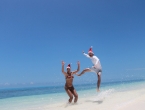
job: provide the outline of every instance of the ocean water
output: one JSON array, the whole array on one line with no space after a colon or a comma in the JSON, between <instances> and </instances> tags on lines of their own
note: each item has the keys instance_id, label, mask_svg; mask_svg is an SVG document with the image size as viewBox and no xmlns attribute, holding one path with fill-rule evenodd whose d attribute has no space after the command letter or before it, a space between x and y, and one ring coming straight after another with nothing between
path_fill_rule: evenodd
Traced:
<instances>
[{"instance_id":1,"label":"ocean water","mask_svg":"<svg viewBox=\"0 0 145 110\"><path fill-rule=\"evenodd\" d=\"M49 87L40 87L18 88L4 89L0 89L0 110L21 110L25 109L24 110L28 109L28 108L32 110L37 108L38 109L42 109L41 107L45 106L46 105L56 104L61 102L62 103L66 103L68 99L68 97L64 89L64 86L53 86ZM79 96L79 99L95 96L99 96L103 95L103 97L109 96L109 95L114 93L115 92L122 92L131 90L135 90L141 88L145 88L145 80L137 80L133 81L115 82L110 82L102 83L101 86L101 93L97 93L96 90L96 84L88 84L74 85L75 88ZM79 100L78 101L79 103Z\"/></svg>"}]
</instances>

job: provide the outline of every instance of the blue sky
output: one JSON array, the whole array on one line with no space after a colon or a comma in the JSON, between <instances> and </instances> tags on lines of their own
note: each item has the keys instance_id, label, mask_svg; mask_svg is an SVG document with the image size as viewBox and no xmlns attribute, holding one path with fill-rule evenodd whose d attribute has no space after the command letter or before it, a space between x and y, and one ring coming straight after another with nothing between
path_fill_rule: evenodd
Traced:
<instances>
[{"instance_id":1,"label":"blue sky","mask_svg":"<svg viewBox=\"0 0 145 110\"><path fill-rule=\"evenodd\" d=\"M90 0L92 1L84 0L36 0L1 0L0 3L0 86L7 85L5 86L37 84L40 83L43 85L48 84L60 83L64 84L65 80L63 75L61 72L61 61L64 60L67 64L72 62L72 71L77 68L76 62L79 60L81 63L81 70L92 65L91 61L81 54L83 50L87 53L90 46L93 46L93 50L96 56L98 56L101 62L103 68L102 81L122 80L126 78L133 79L145 78L145 53L144 49L145 45L145 0L108 0L110 1L102 0ZM78 83L89 82L93 83L97 80L95 73L87 73L79 78L75 77L74 83Z\"/></svg>"}]
</instances>

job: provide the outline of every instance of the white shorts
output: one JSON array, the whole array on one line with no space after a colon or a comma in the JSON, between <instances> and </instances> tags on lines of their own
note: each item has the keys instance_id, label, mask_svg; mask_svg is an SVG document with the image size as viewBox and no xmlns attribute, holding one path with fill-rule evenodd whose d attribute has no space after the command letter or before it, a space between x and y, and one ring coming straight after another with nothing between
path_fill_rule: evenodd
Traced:
<instances>
[{"instance_id":1,"label":"white shorts","mask_svg":"<svg viewBox=\"0 0 145 110\"><path fill-rule=\"evenodd\" d=\"M98 75L100 75L102 73L102 69L97 69L99 68L90 67L92 68L88 68L92 71L90 72L95 72L96 74L99 73Z\"/></svg>"}]
</instances>

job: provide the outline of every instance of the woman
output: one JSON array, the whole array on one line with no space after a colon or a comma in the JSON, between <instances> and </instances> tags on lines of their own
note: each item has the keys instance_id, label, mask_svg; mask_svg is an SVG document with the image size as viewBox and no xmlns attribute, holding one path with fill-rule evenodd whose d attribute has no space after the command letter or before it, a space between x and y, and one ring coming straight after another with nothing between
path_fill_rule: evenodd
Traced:
<instances>
[{"instance_id":1,"label":"woman","mask_svg":"<svg viewBox=\"0 0 145 110\"><path fill-rule=\"evenodd\" d=\"M75 97L74 102L75 103L76 103L78 99L78 95L76 91L73 86L73 80L74 76L73 75L77 73L80 69L80 64L78 61L77 65L78 63L78 69L75 71L71 72L71 70L70 63L67 67L67 72L64 71L64 64L65 64L62 60L62 72L65 76L66 82L65 86L65 90L69 97L69 103L71 103L73 99L73 95Z\"/></svg>"}]
</instances>

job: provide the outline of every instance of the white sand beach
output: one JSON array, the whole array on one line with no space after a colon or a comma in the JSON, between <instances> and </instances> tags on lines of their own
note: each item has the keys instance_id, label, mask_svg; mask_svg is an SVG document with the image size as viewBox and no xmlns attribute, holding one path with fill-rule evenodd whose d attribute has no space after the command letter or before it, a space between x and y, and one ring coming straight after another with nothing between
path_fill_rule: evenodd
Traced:
<instances>
[{"instance_id":1,"label":"white sand beach","mask_svg":"<svg viewBox=\"0 0 145 110\"><path fill-rule=\"evenodd\" d=\"M100 92L98 93L95 88L93 89L89 89L77 91L79 96L79 98L77 104L71 103L73 104L68 104L67 101L68 101L68 97L66 93L65 92L59 93L42 94L38 95L23 96L17 97L13 97L0 99L0 110L145 110L145 85L144 87L145 82L143 81L141 82L135 82L123 84L115 84L110 86L102 87ZM88 86L83 86L86 87Z\"/></svg>"},{"instance_id":2,"label":"white sand beach","mask_svg":"<svg viewBox=\"0 0 145 110\"><path fill-rule=\"evenodd\" d=\"M98 95L91 97L87 98L79 99L78 104L70 104L70 105L62 103L51 105L47 106L47 105L43 107L43 110L145 110L145 89L140 89L138 90L133 90L121 92L114 92L116 91L109 93L105 94L105 91L103 94L103 92Z\"/></svg>"}]
</instances>

